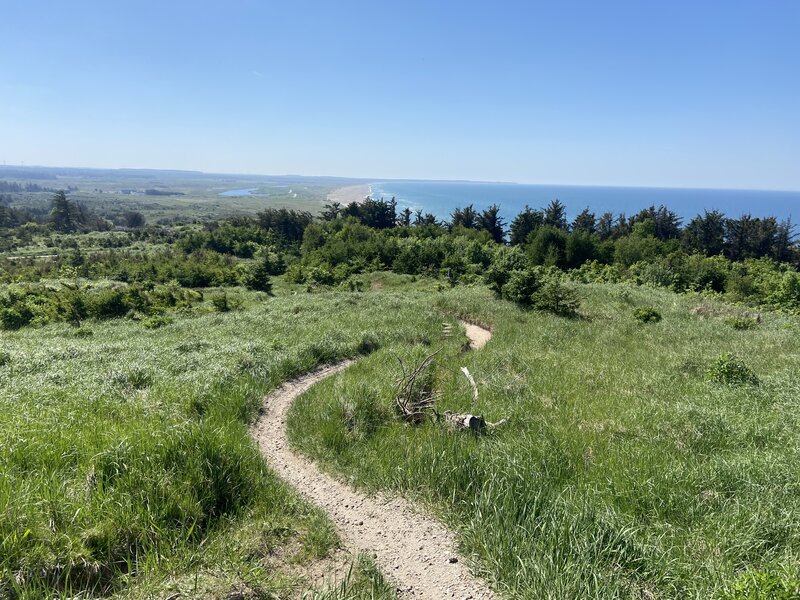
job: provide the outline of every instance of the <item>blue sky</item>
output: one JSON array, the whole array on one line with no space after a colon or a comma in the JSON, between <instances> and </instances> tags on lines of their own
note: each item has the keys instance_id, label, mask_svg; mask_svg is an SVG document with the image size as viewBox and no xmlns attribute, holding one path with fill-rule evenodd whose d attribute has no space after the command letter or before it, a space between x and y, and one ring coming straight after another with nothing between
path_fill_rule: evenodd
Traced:
<instances>
[{"instance_id":1,"label":"blue sky","mask_svg":"<svg viewBox=\"0 0 800 600\"><path fill-rule=\"evenodd\" d=\"M173 168L239 173L333 175L373 178L465 179L538 183L800 189L800 3L796 0L713 0L542 2L380 2L269 2L230 0L225 2L49 2L0 0L0 158L9 164Z\"/></svg>"}]
</instances>

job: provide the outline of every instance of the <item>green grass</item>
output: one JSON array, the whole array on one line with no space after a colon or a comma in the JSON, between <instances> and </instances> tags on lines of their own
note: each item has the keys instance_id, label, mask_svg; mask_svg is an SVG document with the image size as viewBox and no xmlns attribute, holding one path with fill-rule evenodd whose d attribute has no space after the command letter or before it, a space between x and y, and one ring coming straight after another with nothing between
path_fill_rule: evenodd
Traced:
<instances>
[{"instance_id":1,"label":"green grass","mask_svg":"<svg viewBox=\"0 0 800 600\"><path fill-rule=\"evenodd\" d=\"M79 328L56 324L0 334L0 597L33 598L83 595L148 598L180 593L187 597L223 597L232 590L247 590L252 597L336 599L391 598L393 593L368 561L356 561L348 578L332 589L308 591L302 568L329 555L338 542L330 523L273 476L247 434L265 392L320 363L372 352L351 368L311 389L290 411L290 433L298 447L358 486L397 491L427 504L457 531L463 551L494 586L513 598L769 598L768 589L792 590L800 565L800 500L798 411L799 323L792 318L768 314L754 330L730 327L737 310L699 298L619 285L579 286L584 305L576 319L523 311L479 287L446 289L432 280L386 274L363 276L366 292L312 289L276 281L274 298L239 290L241 309L212 313L209 302L154 329L132 320L88 322ZM449 433L434 422L415 428L400 423L392 411L392 387L398 373L397 356L412 362L440 348L435 367L440 409L511 419L504 427L484 437ZM760 385L715 384L706 374L725 353L734 353L758 378ZM493 326L494 338L481 352L463 353L465 337L457 325L446 335L443 326L462 315ZM663 321L641 324L630 315L643 306L659 311ZM475 403L460 367L467 366L478 382L481 398Z\"/></svg>"},{"instance_id":2,"label":"green grass","mask_svg":"<svg viewBox=\"0 0 800 600\"><path fill-rule=\"evenodd\" d=\"M287 593L303 584L279 563L305 562L325 556L338 543L329 522L299 499L269 472L246 430L268 389L319 364L368 351L377 345L414 342L436 318L427 293L409 288L399 292L294 294L290 286L279 289L277 298L249 294L242 310L181 318L154 330L129 320L86 323L79 329L60 324L1 335L0 350L0 596L28 598L83 592L144 598L170 591L219 594L243 584L261 592ZM360 574L351 588L363 584Z\"/></svg>"},{"instance_id":3,"label":"green grass","mask_svg":"<svg viewBox=\"0 0 800 600\"><path fill-rule=\"evenodd\" d=\"M734 330L726 321L734 310L691 297L627 286L596 285L579 287L584 300L580 318L568 319L519 309L494 299L486 290L457 288L434 299L445 321L462 314L493 325L494 337L483 351L463 354L461 335L443 339L440 328L428 328L429 344L386 346L336 378L314 387L294 405L289 422L293 442L329 469L366 488L395 490L428 504L458 531L462 547L492 584L515 598L713 598L730 594L747 573L765 573L789 583L800 574L800 425L797 381L800 353L797 320L770 314L757 330ZM491 422L508 415L510 423L489 436L454 435L435 423L416 428L402 424L391 414L392 389L398 370L393 353L413 361L438 348L437 375L441 410L482 414ZM725 352L736 352L759 377L761 386L716 384L705 373ZM652 306L664 320L644 325L631 318L633 309ZM478 381L481 399L475 404L459 367L467 366Z\"/></svg>"}]
</instances>

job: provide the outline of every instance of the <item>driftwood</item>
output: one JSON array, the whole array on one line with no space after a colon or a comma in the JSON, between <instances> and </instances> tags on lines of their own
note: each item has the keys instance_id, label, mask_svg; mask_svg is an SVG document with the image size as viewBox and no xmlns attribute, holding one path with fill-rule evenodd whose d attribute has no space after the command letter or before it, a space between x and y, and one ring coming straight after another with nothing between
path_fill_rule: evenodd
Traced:
<instances>
[{"instance_id":1,"label":"driftwood","mask_svg":"<svg viewBox=\"0 0 800 600\"><path fill-rule=\"evenodd\" d=\"M482 433L502 425L509 420L504 418L497 422L493 423L487 422L483 416L479 415L456 413L445 412L443 418L446 425L452 430L468 430L474 433ZM470 383L473 393L473 400L477 402L479 395L478 387L467 367L462 367L461 370Z\"/></svg>"},{"instance_id":2,"label":"driftwood","mask_svg":"<svg viewBox=\"0 0 800 600\"><path fill-rule=\"evenodd\" d=\"M400 417L409 423L418 424L433 412L435 403L440 395L433 390L432 374L429 370L435 356L439 350L427 356L416 368L407 369L401 358L397 355L397 359L400 364L402 374L396 382L395 407Z\"/></svg>"},{"instance_id":3,"label":"driftwood","mask_svg":"<svg viewBox=\"0 0 800 600\"><path fill-rule=\"evenodd\" d=\"M453 431L470 431L477 434L483 433L507 423L508 419L504 418L495 423L487 422L483 416L463 413L452 413L448 411L441 414L436 411L435 405L440 394L433 390L433 375L430 369L438 350L428 356L414 368L408 368L399 356L396 357L400 365L402 375L395 382L395 408L399 416L408 423L419 424L432 415L438 421L443 421L446 427ZM473 401L477 402L479 398L479 387L466 366L460 369L471 384Z\"/></svg>"},{"instance_id":4,"label":"driftwood","mask_svg":"<svg viewBox=\"0 0 800 600\"><path fill-rule=\"evenodd\" d=\"M467 367L462 367L461 370L464 374L468 380L471 385L473 392L473 400L476 401L478 400L479 394L477 385L474 379L470 373Z\"/></svg>"},{"instance_id":5,"label":"driftwood","mask_svg":"<svg viewBox=\"0 0 800 600\"><path fill-rule=\"evenodd\" d=\"M508 422L508 418L504 418L497 422L487 422L482 415L478 415L455 413L445 412L443 416L444 421L449 428L454 431L463 430L468 430L477 433L484 433Z\"/></svg>"}]
</instances>

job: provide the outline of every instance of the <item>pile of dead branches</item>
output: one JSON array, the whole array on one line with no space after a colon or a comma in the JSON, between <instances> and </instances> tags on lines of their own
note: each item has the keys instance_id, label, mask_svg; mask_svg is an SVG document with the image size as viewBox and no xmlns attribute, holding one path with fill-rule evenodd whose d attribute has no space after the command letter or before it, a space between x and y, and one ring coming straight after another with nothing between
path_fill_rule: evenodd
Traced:
<instances>
[{"instance_id":1,"label":"pile of dead branches","mask_svg":"<svg viewBox=\"0 0 800 600\"><path fill-rule=\"evenodd\" d=\"M428 355L418 366L409 369L398 355L397 357L402 373L395 383L395 407L398 414L405 421L414 424L418 424L434 413L434 406L440 395L434 388L434 373L432 368L434 356L440 351Z\"/></svg>"},{"instance_id":2,"label":"pile of dead branches","mask_svg":"<svg viewBox=\"0 0 800 600\"><path fill-rule=\"evenodd\" d=\"M419 424L429 417L441 422L452 431L464 430L477 434L485 433L507 422L506 417L495 423L487 422L483 416L465 413L437 412L435 406L440 394L434 390L435 379L433 368L433 360L438 351L429 355L415 367L409 369L401 358L397 357L401 370L401 375L395 383L395 409L400 418L411 424ZM467 368L463 366L461 370L469 382L472 390L472 401L477 404L479 397L478 385Z\"/></svg>"}]
</instances>

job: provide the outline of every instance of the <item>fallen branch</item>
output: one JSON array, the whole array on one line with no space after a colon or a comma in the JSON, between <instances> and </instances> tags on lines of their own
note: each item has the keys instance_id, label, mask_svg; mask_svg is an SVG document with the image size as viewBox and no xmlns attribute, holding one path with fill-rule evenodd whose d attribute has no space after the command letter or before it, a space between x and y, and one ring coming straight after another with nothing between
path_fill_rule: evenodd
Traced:
<instances>
[{"instance_id":1,"label":"fallen branch","mask_svg":"<svg viewBox=\"0 0 800 600\"><path fill-rule=\"evenodd\" d=\"M467 378L471 385L473 392L473 401L477 401L479 397L479 393L477 385L474 379L470 373L467 367L462 367L461 370Z\"/></svg>"},{"instance_id":2,"label":"fallen branch","mask_svg":"<svg viewBox=\"0 0 800 600\"><path fill-rule=\"evenodd\" d=\"M397 411L401 418L410 423L419 424L432 412L439 395L433 390L432 375L429 370L439 349L425 358L416 368L407 369L401 358L397 356L402 374L396 382L395 405Z\"/></svg>"}]
</instances>

